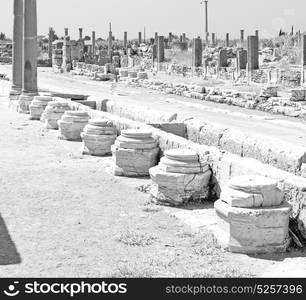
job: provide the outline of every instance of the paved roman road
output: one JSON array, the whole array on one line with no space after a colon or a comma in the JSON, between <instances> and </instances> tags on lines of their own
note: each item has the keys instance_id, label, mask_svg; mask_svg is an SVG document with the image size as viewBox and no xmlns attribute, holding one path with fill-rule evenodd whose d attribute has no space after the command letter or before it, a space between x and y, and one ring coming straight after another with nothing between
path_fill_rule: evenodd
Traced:
<instances>
[{"instance_id":1,"label":"paved roman road","mask_svg":"<svg viewBox=\"0 0 306 300\"><path fill-rule=\"evenodd\" d=\"M219 125L223 127L236 129L248 134L265 136L268 139L282 140L291 143L295 146L306 147L306 122L299 119L292 118L279 115L273 115L268 113L215 103L196 100L174 95L165 95L148 89L129 87L122 83L117 84L115 88L113 83L98 82L90 80L83 76L72 76L68 74L53 74L49 68L39 68L39 89L60 92L85 94L115 101L119 103L129 103L133 105L140 106L165 113L178 113L179 120L183 120L192 117ZM2 65L0 68L0 73L10 74L11 67Z\"/></svg>"}]
</instances>

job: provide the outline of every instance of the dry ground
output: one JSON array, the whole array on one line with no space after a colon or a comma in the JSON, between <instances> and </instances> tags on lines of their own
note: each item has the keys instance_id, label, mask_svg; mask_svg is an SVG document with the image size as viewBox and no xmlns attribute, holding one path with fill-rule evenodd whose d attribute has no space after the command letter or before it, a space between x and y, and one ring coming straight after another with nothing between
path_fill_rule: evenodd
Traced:
<instances>
[{"instance_id":1,"label":"dry ground","mask_svg":"<svg viewBox=\"0 0 306 300\"><path fill-rule=\"evenodd\" d=\"M281 261L287 256L261 257L251 257L226 253L217 247L212 235L204 230L196 234L188 227L169 214L164 208L155 206L148 202L148 195L138 190L149 183L149 179L138 179L116 178L111 173L111 157L96 158L80 155L80 144L59 140L56 131L46 131L40 122L29 121L28 117L9 110L5 99L0 97L0 266L0 277L41 277L45 276L62 277L118 277L187 276L216 277L259 276L274 265L277 261Z\"/></svg>"}]
</instances>

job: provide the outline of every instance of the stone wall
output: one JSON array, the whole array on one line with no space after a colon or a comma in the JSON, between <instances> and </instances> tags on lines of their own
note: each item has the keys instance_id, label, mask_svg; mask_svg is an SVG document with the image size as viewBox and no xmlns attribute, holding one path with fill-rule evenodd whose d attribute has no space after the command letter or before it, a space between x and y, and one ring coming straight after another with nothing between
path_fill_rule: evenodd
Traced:
<instances>
[{"instance_id":1,"label":"stone wall","mask_svg":"<svg viewBox=\"0 0 306 300\"><path fill-rule=\"evenodd\" d=\"M297 101L291 97L272 97L267 94L263 94L248 92L243 92L236 90L223 90L219 88L206 87L197 85L179 84L152 79L146 80L133 79L127 81L128 84L135 87L143 87L164 93L177 95L200 100L226 104L250 109L254 109L275 114L279 114L291 117L306 119L306 99Z\"/></svg>"},{"instance_id":2,"label":"stone wall","mask_svg":"<svg viewBox=\"0 0 306 300\"><path fill-rule=\"evenodd\" d=\"M293 209L292 217L297 221L301 236L306 240L306 179L266 164L264 164L252 158L247 158L221 151L216 147L200 145L186 139L157 129L145 124L120 117L106 112L96 111L89 108L83 105L75 103L70 101L69 104L73 110L86 110L94 118L107 118L113 121L119 131L130 128L141 128L151 130L154 136L159 142L162 151L174 148L179 148L192 149L198 152L202 160L207 161L210 165L214 175L211 181L211 194L218 196L223 186L234 176L246 174L263 176L278 180L280 186L284 192L286 200L293 204ZM96 107L102 107L103 103L98 103Z\"/></svg>"}]
</instances>

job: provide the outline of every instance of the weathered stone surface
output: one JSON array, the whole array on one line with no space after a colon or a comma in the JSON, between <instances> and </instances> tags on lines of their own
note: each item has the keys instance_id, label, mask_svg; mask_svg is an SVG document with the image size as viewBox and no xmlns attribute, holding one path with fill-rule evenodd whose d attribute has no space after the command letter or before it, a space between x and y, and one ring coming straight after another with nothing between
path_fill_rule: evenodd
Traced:
<instances>
[{"instance_id":1,"label":"weathered stone surface","mask_svg":"<svg viewBox=\"0 0 306 300\"><path fill-rule=\"evenodd\" d=\"M127 78L129 75L129 71L124 69L121 69L119 72L120 78Z\"/></svg>"},{"instance_id":2,"label":"weathered stone surface","mask_svg":"<svg viewBox=\"0 0 306 300\"><path fill-rule=\"evenodd\" d=\"M226 203L220 200L215 203L215 208L218 218L218 230L215 231L215 235L221 246L232 252L252 254L279 252L285 252L290 242L288 233L289 217L291 210L291 206L286 202L280 206L262 209L252 209L232 207Z\"/></svg>"},{"instance_id":3,"label":"weathered stone surface","mask_svg":"<svg viewBox=\"0 0 306 300\"><path fill-rule=\"evenodd\" d=\"M149 173L154 184L151 193L152 198L158 202L163 203L167 203L173 205L181 205L189 201L194 200L199 201L208 198L209 192L209 183L211 176L211 172L207 163L201 163L199 155L194 151L186 149L172 149L166 151L158 166L151 169Z\"/></svg>"},{"instance_id":4,"label":"weathered stone surface","mask_svg":"<svg viewBox=\"0 0 306 300\"><path fill-rule=\"evenodd\" d=\"M58 122L62 117L65 112L66 111L70 110L70 108L67 102L56 100L58 101L49 102L44 112L41 117L41 121L45 123L45 128L49 129L53 129L57 130L58 128Z\"/></svg>"},{"instance_id":5,"label":"weathered stone surface","mask_svg":"<svg viewBox=\"0 0 306 300\"><path fill-rule=\"evenodd\" d=\"M188 140L204 145L220 147L221 149L240 156L254 158L262 162L279 168L297 175L301 174L301 165L306 162L306 153L304 147L295 146L279 139L267 139L259 135L249 135L241 131L228 128L224 128L215 124L211 124L197 119L194 119L183 122L186 125Z\"/></svg>"},{"instance_id":6,"label":"weathered stone surface","mask_svg":"<svg viewBox=\"0 0 306 300\"><path fill-rule=\"evenodd\" d=\"M111 148L115 165L115 176L145 176L149 175L149 169L157 164L158 157L160 149L159 150L158 144L152 137L152 132L144 130L134 129L120 131L122 135L118 137L115 143Z\"/></svg>"},{"instance_id":7,"label":"weathered stone surface","mask_svg":"<svg viewBox=\"0 0 306 300\"><path fill-rule=\"evenodd\" d=\"M33 120L40 120L43 113L49 102L53 101L53 98L48 96L35 96L33 100L29 106L31 118Z\"/></svg>"},{"instance_id":8,"label":"weathered stone surface","mask_svg":"<svg viewBox=\"0 0 306 300\"><path fill-rule=\"evenodd\" d=\"M293 101L305 101L306 99L306 90L304 89L292 89L291 92L291 96L290 100Z\"/></svg>"},{"instance_id":9,"label":"weathered stone surface","mask_svg":"<svg viewBox=\"0 0 306 300\"><path fill-rule=\"evenodd\" d=\"M128 73L128 77L131 78L137 78L138 75L136 71L129 71Z\"/></svg>"},{"instance_id":10,"label":"weathered stone surface","mask_svg":"<svg viewBox=\"0 0 306 300\"><path fill-rule=\"evenodd\" d=\"M153 133L139 130L124 130L118 138L115 143L116 146L120 148L127 149L144 150L148 150L153 149L157 147L157 142L152 138L152 134Z\"/></svg>"},{"instance_id":11,"label":"weathered stone surface","mask_svg":"<svg viewBox=\"0 0 306 300\"><path fill-rule=\"evenodd\" d=\"M278 206L283 202L283 194L277 186L277 181L265 177L257 176L238 176L230 180L227 186L223 188L220 197L220 199L228 204L233 207L252 208Z\"/></svg>"},{"instance_id":12,"label":"weathered stone surface","mask_svg":"<svg viewBox=\"0 0 306 300\"><path fill-rule=\"evenodd\" d=\"M111 147L114 143L116 139L117 135L93 135L87 134L83 132L82 134L81 132L81 137L83 141L83 154L86 154L96 156L103 156L107 154L111 153Z\"/></svg>"},{"instance_id":13,"label":"weathered stone surface","mask_svg":"<svg viewBox=\"0 0 306 300\"><path fill-rule=\"evenodd\" d=\"M103 156L107 154L111 153L111 147L114 143L117 137L117 129L113 126L112 122L106 119L91 119L84 129L85 130L81 133L81 137L83 141L83 154L86 154L96 156Z\"/></svg>"},{"instance_id":14,"label":"weathered stone surface","mask_svg":"<svg viewBox=\"0 0 306 300\"><path fill-rule=\"evenodd\" d=\"M224 153L215 147L204 145L200 145L186 139L151 127L142 123L138 122L109 113L101 111L96 111L73 102L68 101L71 109L83 109L87 111L92 118L107 118L111 120L119 131L128 128L142 128L145 130L152 130L153 136L159 144L162 151L164 151L175 148L188 149L195 150L203 161L209 162L213 172L211 191L220 196L221 186L225 186L232 177L239 176L243 174L248 175L253 174L268 177L276 180L281 184L281 188L284 192L284 200L293 205L293 209L291 215L292 218L296 219L299 225L301 235L306 239L306 220L304 212L306 211L306 179L285 171L263 163L252 158L242 157L228 153Z\"/></svg>"},{"instance_id":15,"label":"weathered stone surface","mask_svg":"<svg viewBox=\"0 0 306 300\"><path fill-rule=\"evenodd\" d=\"M90 117L86 111L66 111L62 117L60 121L58 121L60 137L67 140L76 141L80 141L81 139L81 133L88 122L90 118Z\"/></svg>"},{"instance_id":16,"label":"weathered stone surface","mask_svg":"<svg viewBox=\"0 0 306 300\"><path fill-rule=\"evenodd\" d=\"M170 160L183 162L190 163L192 164L193 162L198 163L199 163L199 158L198 154L194 151L186 149L173 149L165 152L165 157L169 159Z\"/></svg>"},{"instance_id":17,"label":"weathered stone surface","mask_svg":"<svg viewBox=\"0 0 306 300\"><path fill-rule=\"evenodd\" d=\"M148 79L148 73L146 72L138 72L138 78L142 80L147 79Z\"/></svg>"},{"instance_id":18,"label":"weathered stone surface","mask_svg":"<svg viewBox=\"0 0 306 300\"><path fill-rule=\"evenodd\" d=\"M177 118L177 113L167 113L161 114L160 112L156 112L149 108L141 108L131 104L127 105L119 104L116 102L108 100L104 100L103 103L103 110L106 112L117 115L121 117L130 119L136 121L147 123L151 123L156 122L158 123L163 122L174 122Z\"/></svg>"},{"instance_id":19,"label":"weathered stone surface","mask_svg":"<svg viewBox=\"0 0 306 300\"><path fill-rule=\"evenodd\" d=\"M130 177L137 176L148 176L150 168L154 167L157 163L159 152L159 148L155 148L146 150L132 149L124 149L114 145L111 148L111 149L115 166L115 175L118 176L132 176Z\"/></svg>"},{"instance_id":20,"label":"weathered stone surface","mask_svg":"<svg viewBox=\"0 0 306 300\"><path fill-rule=\"evenodd\" d=\"M30 112L30 111L29 107L33 99L33 96L25 95L20 95L18 104L18 108L17 109L19 113L25 114L29 114Z\"/></svg>"},{"instance_id":21,"label":"weathered stone surface","mask_svg":"<svg viewBox=\"0 0 306 300\"><path fill-rule=\"evenodd\" d=\"M190 174L175 173L171 173L164 171L158 166L150 169L150 175L152 180L154 184L150 191L153 200L163 204L168 204L177 206L182 205L191 201L199 201L207 199L209 195L209 189L208 185L211 177L211 173L209 170L204 173Z\"/></svg>"}]
</instances>

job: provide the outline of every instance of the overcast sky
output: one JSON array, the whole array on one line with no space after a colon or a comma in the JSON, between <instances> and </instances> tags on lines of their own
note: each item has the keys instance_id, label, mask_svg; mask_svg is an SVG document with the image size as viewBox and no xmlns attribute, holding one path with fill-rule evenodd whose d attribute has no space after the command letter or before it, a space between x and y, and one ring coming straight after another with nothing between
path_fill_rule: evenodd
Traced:
<instances>
[{"instance_id":1,"label":"overcast sky","mask_svg":"<svg viewBox=\"0 0 306 300\"><path fill-rule=\"evenodd\" d=\"M113 34L117 37L122 37L125 29L128 33L130 38L137 38L137 31L142 31L145 25L147 30L147 37L153 36L155 31L168 36L168 32L179 33L186 32L189 37L193 37L199 35L203 36L204 30L204 6L200 4L201 0L37 0L38 8L38 34L46 34L49 27L53 27L61 37L64 32L64 27L69 27L71 38L76 38L78 34L78 28L83 26L85 35L91 35L92 30L97 31L97 37L106 37L108 30L108 24L111 20L113 27ZM289 31L293 25L296 30L300 29L304 31L306 27L306 0L209 0L209 31L217 33L219 37L224 37L226 32L230 33L231 37L239 37L239 29L246 29L246 34L253 34L256 29L260 30L262 35L267 37L277 34L280 28ZM0 31L6 32L8 36L12 36L13 0L1 0L0 19Z\"/></svg>"}]
</instances>

